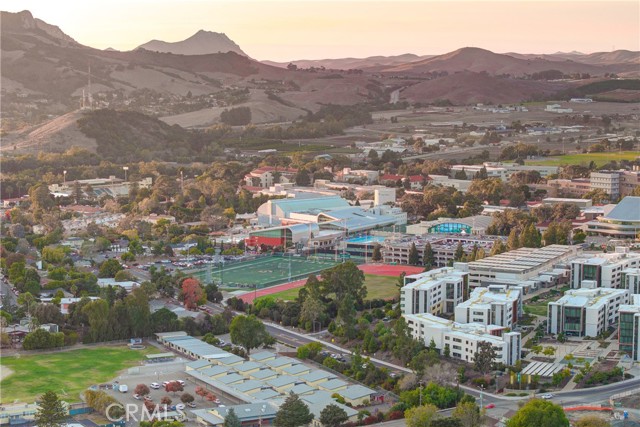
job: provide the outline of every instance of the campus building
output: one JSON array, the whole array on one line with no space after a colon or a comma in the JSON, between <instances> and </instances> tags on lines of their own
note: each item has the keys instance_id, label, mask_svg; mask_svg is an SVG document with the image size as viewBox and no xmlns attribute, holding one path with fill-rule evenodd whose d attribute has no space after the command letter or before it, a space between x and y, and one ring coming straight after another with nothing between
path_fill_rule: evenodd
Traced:
<instances>
[{"instance_id":1,"label":"campus building","mask_svg":"<svg viewBox=\"0 0 640 427\"><path fill-rule=\"evenodd\" d=\"M404 285L401 290L400 301L400 306L402 314L409 314L428 313L433 314L450 313L454 313L454 307L462 302L468 289L467 278L467 273L457 271L450 267L446 267L404 277Z\"/></svg>"},{"instance_id":2,"label":"campus building","mask_svg":"<svg viewBox=\"0 0 640 427\"><path fill-rule=\"evenodd\" d=\"M114 176L109 176L109 178L101 178L78 180L68 181L52 184L48 186L50 193L56 197L72 197L74 193L74 186L79 185L84 196L92 196L96 198L100 198L104 196L121 197L127 197L129 194L129 190L132 184L136 184L139 189L150 189L153 183L151 177L147 177L135 183L126 181ZM93 195L86 193L90 187Z\"/></svg>"},{"instance_id":3,"label":"campus building","mask_svg":"<svg viewBox=\"0 0 640 427\"><path fill-rule=\"evenodd\" d=\"M505 285L491 285L486 288L478 288L474 289L469 298L465 301L455 307L455 321L459 323L479 323L485 325L495 325L513 329L517 322L522 312L522 293L520 287L513 287Z\"/></svg>"},{"instance_id":4,"label":"campus building","mask_svg":"<svg viewBox=\"0 0 640 427\"><path fill-rule=\"evenodd\" d=\"M458 245L462 245L463 250L465 254L469 254L473 251L474 247L481 249L488 255L496 240L501 238L497 236L484 236L467 234L457 235L431 234L427 234L419 237L409 236L403 236L399 238L385 240L381 250L384 262L388 264L409 264L409 255L412 245L415 245L418 255L418 265L424 265L424 254L427 242L431 245L433 256L433 263L432 267L445 267L454 261Z\"/></svg>"},{"instance_id":5,"label":"campus building","mask_svg":"<svg viewBox=\"0 0 640 427\"><path fill-rule=\"evenodd\" d=\"M628 238L635 238L640 232L640 197L627 196L611 209L605 209L604 215L597 217L597 219L586 223L586 231L591 234L596 234L609 237Z\"/></svg>"},{"instance_id":6,"label":"campus building","mask_svg":"<svg viewBox=\"0 0 640 427\"><path fill-rule=\"evenodd\" d=\"M468 263L456 263L455 267L469 272L469 287L487 286L491 284L511 284L523 287L525 293L530 288L534 289L556 285L565 282L569 277L568 271L563 264L577 255L579 250L578 246L558 245L551 245L541 248L522 248Z\"/></svg>"},{"instance_id":7,"label":"campus building","mask_svg":"<svg viewBox=\"0 0 640 427\"><path fill-rule=\"evenodd\" d=\"M577 258L571 261L571 286L573 289L586 288L622 288L623 271L630 269L638 269L640 266L640 254L633 253L629 253L627 248L616 248L616 253L605 253Z\"/></svg>"},{"instance_id":8,"label":"campus building","mask_svg":"<svg viewBox=\"0 0 640 427\"><path fill-rule=\"evenodd\" d=\"M437 349L442 353L449 351L450 356L467 362L473 362L478 346L481 342L490 342L497 354L495 362L513 366L520 359L521 341L521 334L517 332L505 332L505 328L495 325L483 325L475 323L463 324L441 318L428 313L419 314L403 314L413 338L429 346L433 340Z\"/></svg>"},{"instance_id":9,"label":"campus building","mask_svg":"<svg viewBox=\"0 0 640 427\"><path fill-rule=\"evenodd\" d=\"M548 332L552 334L561 334L583 337L584 336L595 337L606 331L610 327L616 325L618 321L620 306L629 303L629 291L622 289L600 288L596 289L574 289L566 291L564 296L557 301L548 303Z\"/></svg>"},{"instance_id":10,"label":"campus building","mask_svg":"<svg viewBox=\"0 0 640 427\"><path fill-rule=\"evenodd\" d=\"M635 303L631 305L621 305L619 309L619 325L618 329L619 345L619 350L624 353L630 356L633 361L640 361L640 295L634 295Z\"/></svg>"},{"instance_id":11,"label":"campus building","mask_svg":"<svg viewBox=\"0 0 640 427\"><path fill-rule=\"evenodd\" d=\"M441 233L450 234L450 233L471 235L474 234L484 234L493 221L492 217L484 215L478 215L464 218L442 218L432 221L422 221L416 224L407 226L407 234L420 235L435 233Z\"/></svg>"},{"instance_id":12,"label":"campus building","mask_svg":"<svg viewBox=\"0 0 640 427\"><path fill-rule=\"evenodd\" d=\"M265 166L253 170L244 176L245 184L250 187L255 187L268 188L277 183L289 183L295 181L295 176L299 170L292 168L278 168L270 166Z\"/></svg>"},{"instance_id":13,"label":"campus building","mask_svg":"<svg viewBox=\"0 0 640 427\"><path fill-rule=\"evenodd\" d=\"M359 406L377 400L381 400L381 394L362 385L350 383L327 371L310 366L297 359L284 356L268 351L252 353L247 360L178 331L155 334L158 342L195 360L186 364L186 373L196 385L214 391L216 395L240 404L234 408L240 408L248 417L247 421L256 421L262 411L264 405L265 418L274 416L277 409L290 393L295 393L308 404L312 413L319 418L320 411L332 403L345 410L350 419L357 416L358 411L336 401L333 396L337 394L347 403L353 406ZM226 410L216 409L202 409L193 412L204 425L218 425L226 415ZM268 406L275 406L275 410Z\"/></svg>"}]
</instances>

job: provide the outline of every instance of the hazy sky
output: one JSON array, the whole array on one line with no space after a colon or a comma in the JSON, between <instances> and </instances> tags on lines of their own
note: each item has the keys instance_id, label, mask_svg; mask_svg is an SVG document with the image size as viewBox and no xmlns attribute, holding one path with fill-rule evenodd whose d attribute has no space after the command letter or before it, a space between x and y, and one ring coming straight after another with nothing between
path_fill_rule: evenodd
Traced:
<instances>
[{"instance_id":1,"label":"hazy sky","mask_svg":"<svg viewBox=\"0 0 640 427\"><path fill-rule=\"evenodd\" d=\"M3 0L2 10L13 11L30 10L34 16L57 26L80 43L98 48L132 49L152 39L171 41L183 40L201 29L225 33L253 58L283 61L298 59L311 59L403 54L441 54L466 46L482 47L496 52L547 53L576 50L587 53L617 49L640 50L640 1L583 1L575 0L553 1L542 0L464 1L453 0L431 1L375 1L353 0L334 1L312 0L281 1L269 0L26 0Z\"/></svg>"}]
</instances>

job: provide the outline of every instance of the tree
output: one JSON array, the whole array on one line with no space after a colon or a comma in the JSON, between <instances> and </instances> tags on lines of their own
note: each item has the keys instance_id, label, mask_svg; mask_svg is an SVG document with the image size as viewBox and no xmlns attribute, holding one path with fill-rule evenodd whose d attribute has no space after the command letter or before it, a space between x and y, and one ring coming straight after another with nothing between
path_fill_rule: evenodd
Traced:
<instances>
[{"instance_id":1,"label":"tree","mask_svg":"<svg viewBox=\"0 0 640 427\"><path fill-rule=\"evenodd\" d=\"M311 322L311 327L315 332L315 323L325 311L325 305L320 299L313 296L308 296L304 301L300 313L300 318L299 316L301 322Z\"/></svg>"},{"instance_id":2,"label":"tree","mask_svg":"<svg viewBox=\"0 0 640 427\"><path fill-rule=\"evenodd\" d=\"M230 408L224 421L223 427L241 427L241 422L234 410L233 408Z\"/></svg>"},{"instance_id":3,"label":"tree","mask_svg":"<svg viewBox=\"0 0 640 427\"><path fill-rule=\"evenodd\" d=\"M337 319L342 327L343 328L344 336L350 340L356 338L357 334L357 331L355 327L357 321L356 318L356 311L354 301L352 295L347 295L344 299L340 301L337 315Z\"/></svg>"},{"instance_id":4,"label":"tree","mask_svg":"<svg viewBox=\"0 0 640 427\"><path fill-rule=\"evenodd\" d=\"M434 405L430 404L425 404L425 405L412 408L405 411L405 415L406 425L409 427L431 427L433 421L437 416L437 412L438 408Z\"/></svg>"},{"instance_id":5,"label":"tree","mask_svg":"<svg viewBox=\"0 0 640 427\"><path fill-rule=\"evenodd\" d=\"M165 387L165 391L174 393L183 391L184 389L183 385L179 382L177 381L172 381L168 383L167 383Z\"/></svg>"},{"instance_id":6,"label":"tree","mask_svg":"<svg viewBox=\"0 0 640 427\"><path fill-rule=\"evenodd\" d=\"M197 308L199 304L203 303L205 300L205 294L198 280L193 278L186 278L182 283L182 294L185 307L190 310L193 310Z\"/></svg>"},{"instance_id":7,"label":"tree","mask_svg":"<svg viewBox=\"0 0 640 427\"><path fill-rule=\"evenodd\" d=\"M310 413L308 406L301 400L298 395L291 393L285 400L276 414L273 424L277 427L295 427L304 426L310 423L314 417L312 413Z\"/></svg>"},{"instance_id":8,"label":"tree","mask_svg":"<svg viewBox=\"0 0 640 427\"><path fill-rule=\"evenodd\" d=\"M512 228L509 234L507 241L507 249L510 251L520 248L520 242L518 234L518 232L516 228Z\"/></svg>"},{"instance_id":9,"label":"tree","mask_svg":"<svg viewBox=\"0 0 640 427\"><path fill-rule=\"evenodd\" d=\"M372 256L372 261L377 262L382 261L381 245L377 244L375 244L373 249Z\"/></svg>"},{"instance_id":10,"label":"tree","mask_svg":"<svg viewBox=\"0 0 640 427\"><path fill-rule=\"evenodd\" d=\"M160 403L163 405L171 405L172 401L172 400L169 396L165 396L161 398Z\"/></svg>"},{"instance_id":11,"label":"tree","mask_svg":"<svg viewBox=\"0 0 640 427\"><path fill-rule=\"evenodd\" d=\"M63 403L55 392L51 391L47 391L40 397L36 414L34 420L36 425L43 427L58 427L64 425L63 421L68 417L67 411Z\"/></svg>"},{"instance_id":12,"label":"tree","mask_svg":"<svg viewBox=\"0 0 640 427\"><path fill-rule=\"evenodd\" d=\"M525 227L520 237L520 246L528 248L535 248L540 247L541 242L541 238L540 234L533 223L531 223L526 227Z\"/></svg>"},{"instance_id":13,"label":"tree","mask_svg":"<svg viewBox=\"0 0 640 427\"><path fill-rule=\"evenodd\" d=\"M253 315L246 316L244 315L238 315L232 321L230 327L230 335L232 343L242 346L249 355L251 349L256 348L263 344L267 335L267 334L264 324L257 318Z\"/></svg>"},{"instance_id":14,"label":"tree","mask_svg":"<svg viewBox=\"0 0 640 427\"><path fill-rule=\"evenodd\" d=\"M117 259L106 259L101 265L99 270L98 277L103 278L113 278L120 271L124 269L120 263Z\"/></svg>"},{"instance_id":15,"label":"tree","mask_svg":"<svg viewBox=\"0 0 640 427\"><path fill-rule=\"evenodd\" d=\"M463 242L458 242L454 255L454 261L460 261L463 259L464 255L464 249L462 243Z\"/></svg>"},{"instance_id":16,"label":"tree","mask_svg":"<svg viewBox=\"0 0 640 427\"><path fill-rule=\"evenodd\" d=\"M412 243L410 247L408 257L408 261L409 265L418 265L419 260L419 256L415 243Z\"/></svg>"},{"instance_id":17,"label":"tree","mask_svg":"<svg viewBox=\"0 0 640 427\"><path fill-rule=\"evenodd\" d=\"M478 345L474 357L474 361L475 369L484 374L488 373L491 369L493 365L495 358L497 357L496 352L490 342L484 341L478 342Z\"/></svg>"},{"instance_id":18,"label":"tree","mask_svg":"<svg viewBox=\"0 0 640 427\"><path fill-rule=\"evenodd\" d=\"M435 258L433 250L431 245L430 242L426 242L423 257L423 264L425 268L429 270L430 269L434 267L435 262Z\"/></svg>"},{"instance_id":19,"label":"tree","mask_svg":"<svg viewBox=\"0 0 640 427\"><path fill-rule=\"evenodd\" d=\"M606 420L596 415L587 415L580 418L574 423L574 427L607 427L611 424Z\"/></svg>"},{"instance_id":20,"label":"tree","mask_svg":"<svg viewBox=\"0 0 640 427\"><path fill-rule=\"evenodd\" d=\"M569 427L569 422L562 408L548 400L532 399L519 409L513 417L506 424L507 427Z\"/></svg>"},{"instance_id":21,"label":"tree","mask_svg":"<svg viewBox=\"0 0 640 427\"><path fill-rule=\"evenodd\" d=\"M453 412L454 417L460 420L463 427L480 427L483 423L483 418L479 406L473 402L459 402Z\"/></svg>"},{"instance_id":22,"label":"tree","mask_svg":"<svg viewBox=\"0 0 640 427\"><path fill-rule=\"evenodd\" d=\"M505 252L507 249L503 242L501 238L498 238L494 243L491 250L489 255L492 256L500 254Z\"/></svg>"},{"instance_id":23,"label":"tree","mask_svg":"<svg viewBox=\"0 0 640 427\"><path fill-rule=\"evenodd\" d=\"M328 404L320 413L320 421L324 427L337 427L344 423L348 420L348 415L345 410L334 404Z\"/></svg>"},{"instance_id":24,"label":"tree","mask_svg":"<svg viewBox=\"0 0 640 427\"><path fill-rule=\"evenodd\" d=\"M333 293L336 297L336 301L343 301L347 295L351 295L356 303L361 303L367 295L367 289L364 285L364 273L359 269L355 263L351 261L347 261L329 269L324 270L321 275L325 295Z\"/></svg>"},{"instance_id":25,"label":"tree","mask_svg":"<svg viewBox=\"0 0 640 427\"><path fill-rule=\"evenodd\" d=\"M197 386L195 389L195 394L199 396L204 400L204 398L208 393L208 391L204 388L200 386Z\"/></svg>"},{"instance_id":26,"label":"tree","mask_svg":"<svg viewBox=\"0 0 640 427\"><path fill-rule=\"evenodd\" d=\"M139 395L144 396L150 394L150 390L148 386L144 384L139 384L135 387L134 392L134 393Z\"/></svg>"}]
</instances>

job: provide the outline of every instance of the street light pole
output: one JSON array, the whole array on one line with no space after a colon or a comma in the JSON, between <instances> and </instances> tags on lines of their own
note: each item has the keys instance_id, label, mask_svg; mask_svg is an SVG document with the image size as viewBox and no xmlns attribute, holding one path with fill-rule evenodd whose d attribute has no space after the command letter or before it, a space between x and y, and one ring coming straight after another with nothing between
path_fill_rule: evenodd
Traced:
<instances>
[{"instance_id":1,"label":"street light pole","mask_svg":"<svg viewBox=\"0 0 640 427\"><path fill-rule=\"evenodd\" d=\"M63 184L66 184L66 178L67 170L63 170Z\"/></svg>"},{"instance_id":2,"label":"street light pole","mask_svg":"<svg viewBox=\"0 0 640 427\"><path fill-rule=\"evenodd\" d=\"M129 168L128 166L123 166L122 168L124 172L124 179L126 183L127 180L127 172Z\"/></svg>"},{"instance_id":3,"label":"street light pole","mask_svg":"<svg viewBox=\"0 0 640 427\"><path fill-rule=\"evenodd\" d=\"M481 388L480 393L480 408L482 409L484 407L483 404L483 395L484 385L481 384L480 387Z\"/></svg>"}]
</instances>

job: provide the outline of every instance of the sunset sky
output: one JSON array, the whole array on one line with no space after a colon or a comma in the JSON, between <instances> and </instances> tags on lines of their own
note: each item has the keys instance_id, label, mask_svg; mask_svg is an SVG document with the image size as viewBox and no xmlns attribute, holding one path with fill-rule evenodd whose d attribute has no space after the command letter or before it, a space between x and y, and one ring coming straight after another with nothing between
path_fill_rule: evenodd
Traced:
<instances>
[{"instance_id":1,"label":"sunset sky","mask_svg":"<svg viewBox=\"0 0 640 427\"><path fill-rule=\"evenodd\" d=\"M346 0L338 1L304 0L288 1L160 0L4 0L1 9L13 12L29 9L35 17L57 26L80 43L101 49L109 47L127 51L152 39L174 42L187 38L200 29L225 33L254 59L279 61L400 54L441 54L466 46L481 47L495 52L546 53L575 50L586 53L619 49L640 50L640 1L523 1L517 0L491 1L382 1Z\"/></svg>"}]
</instances>

